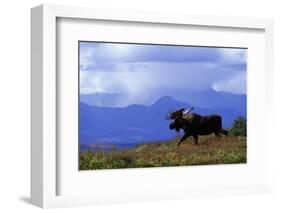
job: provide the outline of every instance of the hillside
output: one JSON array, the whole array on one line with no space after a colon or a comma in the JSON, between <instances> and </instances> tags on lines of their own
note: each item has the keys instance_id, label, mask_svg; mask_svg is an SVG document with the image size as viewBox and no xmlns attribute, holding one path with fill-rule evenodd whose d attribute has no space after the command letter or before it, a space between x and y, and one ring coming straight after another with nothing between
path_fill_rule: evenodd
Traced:
<instances>
[{"instance_id":1,"label":"hillside","mask_svg":"<svg viewBox=\"0 0 281 213\"><path fill-rule=\"evenodd\" d=\"M157 141L138 145L137 147L124 150L115 150L103 152L104 151L92 152L85 152L80 154L80 170L104 169L123 168L161 167L170 166L200 165L221 164L229 164L246 163L247 159L246 156L246 138L240 136L238 137L230 136L218 138L212 135L208 136L200 137L198 146L194 145L192 138L190 138L182 143L180 146L176 146L178 138L176 138L166 141Z\"/></svg>"}]
</instances>

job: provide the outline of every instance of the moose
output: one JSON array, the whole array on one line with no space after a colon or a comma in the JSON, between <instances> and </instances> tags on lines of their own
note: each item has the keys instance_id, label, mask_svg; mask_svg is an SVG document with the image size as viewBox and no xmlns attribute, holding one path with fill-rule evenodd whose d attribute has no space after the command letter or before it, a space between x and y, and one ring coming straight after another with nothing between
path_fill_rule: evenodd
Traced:
<instances>
[{"instance_id":1,"label":"moose","mask_svg":"<svg viewBox=\"0 0 281 213\"><path fill-rule=\"evenodd\" d=\"M189 114L194 109L192 108L191 108L185 111L185 107L176 111L170 111L167 113L165 118L168 120L172 120L172 121L169 126L171 130L175 129L178 133L179 132L181 128L184 132L184 133L183 137L178 141L177 146L179 146L180 145L182 141L186 140L188 137L193 136L195 144L198 145L198 135L208 135L213 133L217 136L220 136L220 132L221 133L225 135L228 135L228 131L222 128L222 119L220 115L215 115L217 114L212 115L202 116L196 113Z\"/></svg>"}]
</instances>

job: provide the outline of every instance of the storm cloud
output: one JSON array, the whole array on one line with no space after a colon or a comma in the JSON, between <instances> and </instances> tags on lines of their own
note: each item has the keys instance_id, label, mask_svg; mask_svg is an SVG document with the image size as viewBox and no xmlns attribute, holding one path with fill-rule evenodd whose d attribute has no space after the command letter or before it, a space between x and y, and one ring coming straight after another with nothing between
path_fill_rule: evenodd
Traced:
<instances>
[{"instance_id":1,"label":"storm cloud","mask_svg":"<svg viewBox=\"0 0 281 213\"><path fill-rule=\"evenodd\" d=\"M246 94L246 80L247 58L247 49L208 47L182 46L162 45L134 44L108 43L88 42L80 42L80 94L99 94L118 94L119 98L117 102L112 103L112 106L126 106L132 104L151 104L162 96L174 94L175 91L182 93L185 91L202 91L210 89L217 91L221 91L236 94Z\"/></svg>"}]
</instances>

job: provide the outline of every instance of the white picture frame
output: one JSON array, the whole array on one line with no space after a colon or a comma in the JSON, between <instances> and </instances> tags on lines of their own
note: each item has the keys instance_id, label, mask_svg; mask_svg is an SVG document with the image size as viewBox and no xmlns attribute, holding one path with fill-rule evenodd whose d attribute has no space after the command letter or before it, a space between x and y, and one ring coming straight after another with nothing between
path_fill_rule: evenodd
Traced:
<instances>
[{"instance_id":1,"label":"white picture frame","mask_svg":"<svg viewBox=\"0 0 281 213\"><path fill-rule=\"evenodd\" d=\"M160 200L204 196L263 193L271 191L271 175L269 161L265 161L261 168L256 168L259 173L264 173L264 177L253 183L240 181L232 185L227 183L219 185L201 186L199 182L192 183L193 187L185 186L180 187L176 184L164 185L163 181L158 183L157 187L151 186L151 191L147 192L132 188L133 185L123 186L132 189L111 192L108 188L96 195L83 194L75 195L71 194L67 195L62 194L58 195L59 174L61 168L58 164L59 155L57 143L57 90L59 82L57 78L57 22L59 18L69 19L115 21L121 22L147 23L166 26L197 26L209 28L223 28L229 31L236 29L250 29L263 31L264 51L264 68L260 73L267 78L258 80L264 82L265 87L261 87L261 91L264 95L265 101L262 106L256 107L260 110L267 106L267 112L262 118L266 126L266 132L260 133L264 138L263 147L270 147L270 134L271 128L270 115L274 106L271 92L273 88L273 21L269 19L246 18L236 17L223 17L196 15L155 13L142 11L128 11L66 6L42 5L31 9L31 56L32 60L31 65L31 95L32 99L31 110L31 199L33 204L44 208L55 207L100 204L98 203L136 202L146 200ZM139 176L159 175L162 168L155 169L130 170L117 171L110 176L129 178ZM174 167L161 174L168 176L162 178L166 180L176 178L171 174L176 173L188 178L187 167L178 168ZM196 174L207 174L222 168L209 168ZM262 154L264 159L269 157L268 151L264 150ZM189 173L195 175L198 169L194 168ZM235 170L235 167L228 167L227 171ZM128 177L124 177L124 173L128 173ZM108 175L111 171L106 171Z\"/></svg>"}]
</instances>

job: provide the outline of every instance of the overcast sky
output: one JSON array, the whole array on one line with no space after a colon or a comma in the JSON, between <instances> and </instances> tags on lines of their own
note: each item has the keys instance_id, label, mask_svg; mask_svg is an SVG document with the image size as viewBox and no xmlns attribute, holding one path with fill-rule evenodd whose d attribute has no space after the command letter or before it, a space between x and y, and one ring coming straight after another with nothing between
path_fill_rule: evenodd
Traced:
<instances>
[{"instance_id":1,"label":"overcast sky","mask_svg":"<svg viewBox=\"0 0 281 213\"><path fill-rule=\"evenodd\" d=\"M85 42L80 42L80 94L93 94L102 95L117 94L125 98L120 98L120 103L114 103L118 106L124 106L137 103L140 104L148 104L163 96L170 94L170 91L204 91L211 88L214 90L237 94L246 94L246 49L222 48L179 46L126 44Z\"/></svg>"}]
</instances>

